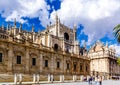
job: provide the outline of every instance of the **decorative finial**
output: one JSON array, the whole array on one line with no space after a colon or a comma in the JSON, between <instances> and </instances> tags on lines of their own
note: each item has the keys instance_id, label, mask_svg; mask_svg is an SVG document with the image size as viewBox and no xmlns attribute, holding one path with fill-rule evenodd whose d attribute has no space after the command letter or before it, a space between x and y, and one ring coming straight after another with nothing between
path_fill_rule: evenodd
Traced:
<instances>
[{"instance_id":1,"label":"decorative finial","mask_svg":"<svg viewBox=\"0 0 120 85\"><path fill-rule=\"evenodd\" d=\"M2 24L2 30L4 30L4 24Z\"/></svg>"},{"instance_id":2,"label":"decorative finial","mask_svg":"<svg viewBox=\"0 0 120 85\"><path fill-rule=\"evenodd\" d=\"M9 30L10 24L8 22L7 27L7 32Z\"/></svg>"},{"instance_id":3,"label":"decorative finial","mask_svg":"<svg viewBox=\"0 0 120 85\"><path fill-rule=\"evenodd\" d=\"M106 42L106 47L108 47L108 42Z\"/></svg>"},{"instance_id":4,"label":"decorative finial","mask_svg":"<svg viewBox=\"0 0 120 85\"><path fill-rule=\"evenodd\" d=\"M57 24L59 19L58 16L57 12L56 11L55 21L56 19L56 24Z\"/></svg>"},{"instance_id":5,"label":"decorative finial","mask_svg":"<svg viewBox=\"0 0 120 85\"><path fill-rule=\"evenodd\" d=\"M100 40L97 40L97 43L100 43Z\"/></svg>"},{"instance_id":6,"label":"decorative finial","mask_svg":"<svg viewBox=\"0 0 120 85\"><path fill-rule=\"evenodd\" d=\"M84 48L86 48L86 41L84 41Z\"/></svg>"},{"instance_id":7,"label":"decorative finial","mask_svg":"<svg viewBox=\"0 0 120 85\"><path fill-rule=\"evenodd\" d=\"M20 23L19 32L20 33L22 29L22 23Z\"/></svg>"},{"instance_id":8,"label":"decorative finial","mask_svg":"<svg viewBox=\"0 0 120 85\"><path fill-rule=\"evenodd\" d=\"M74 30L76 30L77 26L74 22Z\"/></svg>"},{"instance_id":9,"label":"decorative finial","mask_svg":"<svg viewBox=\"0 0 120 85\"><path fill-rule=\"evenodd\" d=\"M60 19L58 19L58 23L60 24Z\"/></svg>"},{"instance_id":10,"label":"decorative finial","mask_svg":"<svg viewBox=\"0 0 120 85\"><path fill-rule=\"evenodd\" d=\"M58 19L58 13L56 11L56 19Z\"/></svg>"},{"instance_id":11,"label":"decorative finial","mask_svg":"<svg viewBox=\"0 0 120 85\"><path fill-rule=\"evenodd\" d=\"M32 26L32 32L34 32L34 23Z\"/></svg>"},{"instance_id":12,"label":"decorative finial","mask_svg":"<svg viewBox=\"0 0 120 85\"><path fill-rule=\"evenodd\" d=\"M16 17L14 20L14 27L16 27Z\"/></svg>"}]
</instances>

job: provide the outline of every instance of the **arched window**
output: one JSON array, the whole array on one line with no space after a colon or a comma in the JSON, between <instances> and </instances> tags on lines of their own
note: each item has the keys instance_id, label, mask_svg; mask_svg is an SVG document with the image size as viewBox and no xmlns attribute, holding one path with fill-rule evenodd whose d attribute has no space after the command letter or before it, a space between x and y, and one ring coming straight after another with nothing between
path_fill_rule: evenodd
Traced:
<instances>
[{"instance_id":1,"label":"arched window","mask_svg":"<svg viewBox=\"0 0 120 85\"><path fill-rule=\"evenodd\" d=\"M17 55L17 59L16 62L17 64L21 64L21 56Z\"/></svg>"},{"instance_id":2,"label":"arched window","mask_svg":"<svg viewBox=\"0 0 120 85\"><path fill-rule=\"evenodd\" d=\"M54 44L54 50L57 51L58 49L58 44Z\"/></svg>"},{"instance_id":3,"label":"arched window","mask_svg":"<svg viewBox=\"0 0 120 85\"><path fill-rule=\"evenodd\" d=\"M32 65L35 66L36 64L36 58L32 58Z\"/></svg>"},{"instance_id":4,"label":"arched window","mask_svg":"<svg viewBox=\"0 0 120 85\"><path fill-rule=\"evenodd\" d=\"M64 38L65 40L69 40L69 36L68 33L65 32L64 34Z\"/></svg>"},{"instance_id":5,"label":"arched window","mask_svg":"<svg viewBox=\"0 0 120 85\"><path fill-rule=\"evenodd\" d=\"M45 60L45 67L48 67L48 60Z\"/></svg>"},{"instance_id":6,"label":"arched window","mask_svg":"<svg viewBox=\"0 0 120 85\"><path fill-rule=\"evenodd\" d=\"M57 61L57 68L60 68L60 63L61 62Z\"/></svg>"},{"instance_id":7,"label":"arched window","mask_svg":"<svg viewBox=\"0 0 120 85\"><path fill-rule=\"evenodd\" d=\"M76 63L74 63L74 69L72 70L76 71L77 65L76 67Z\"/></svg>"},{"instance_id":8,"label":"arched window","mask_svg":"<svg viewBox=\"0 0 120 85\"><path fill-rule=\"evenodd\" d=\"M71 69L70 68L70 66L68 62L67 64L67 70Z\"/></svg>"}]
</instances>

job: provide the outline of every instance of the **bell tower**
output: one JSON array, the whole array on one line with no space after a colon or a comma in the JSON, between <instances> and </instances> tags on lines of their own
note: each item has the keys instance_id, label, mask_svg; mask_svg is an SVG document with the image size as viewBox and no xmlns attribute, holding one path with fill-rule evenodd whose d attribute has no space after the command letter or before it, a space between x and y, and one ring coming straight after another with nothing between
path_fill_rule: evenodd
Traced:
<instances>
[{"instance_id":1,"label":"bell tower","mask_svg":"<svg viewBox=\"0 0 120 85\"><path fill-rule=\"evenodd\" d=\"M56 11L55 22L55 26L56 32L56 36L59 36L60 24L60 20Z\"/></svg>"}]
</instances>

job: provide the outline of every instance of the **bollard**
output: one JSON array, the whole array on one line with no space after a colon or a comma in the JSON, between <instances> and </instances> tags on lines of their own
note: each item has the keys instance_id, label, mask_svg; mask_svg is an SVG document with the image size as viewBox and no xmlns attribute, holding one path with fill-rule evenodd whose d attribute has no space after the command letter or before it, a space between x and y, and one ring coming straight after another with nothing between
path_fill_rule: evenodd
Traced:
<instances>
[{"instance_id":1,"label":"bollard","mask_svg":"<svg viewBox=\"0 0 120 85\"><path fill-rule=\"evenodd\" d=\"M49 73L48 75L48 82L52 81L51 80L51 77Z\"/></svg>"},{"instance_id":2,"label":"bollard","mask_svg":"<svg viewBox=\"0 0 120 85\"><path fill-rule=\"evenodd\" d=\"M89 80L90 76L88 74L87 77L87 82Z\"/></svg>"},{"instance_id":3,"label":"bollard","mask_svg":"<svg viewBox=\"0 0 120 85\"><path fill-rule=\"evenodd\" d=\"M76 81L76 75L73 75L73 81Z\"/></svg>"},{"instance_id":4,"label":"bollard","mask_svg":"<svg viewBox=\"0 0 120 85\"><path fill-rule=\"evenodd\" d=\"M63 76L63 83L64 81L64 74Z\"/></svg>"},{"instance_id":5,"label":"bollard","mask_svg":"<svg viewBox=\"0 0 120 85\"><path fill-rule=\"evenodd\" d=\"M33 83L36 83L36 74L33 74Z\"/></svg>"},{"instance_id":6,"label":"bollard","mask_svg":"<svg viewBox=\"0 0 120 85\"><path fill-rule=\"evenodd\" d=\"M63 77L64 76L60 75L60 82L63 82Z\"/></svg>"},{"instance_id":7,"label":"bollard","mask_svg":"<svg viewBox=\"0 0 120 85\"><path fill-rule=\"evenodd\" d=\"M17 74L14 74L14 83L17 84Z\"/></svg>"},{"instance_id":8,"label":"bollard","mask_svg":"<svg viewBox=\"0 0 120 85\"><path fill-rule=\"evenodd\" d=\"M51 76L51 82L55 81L54 80L54 78L52 74Z\"/></svg>"},{"instance_id":9,"label":"bollard","mask_svg":"<svg viewBox=\"0 0 120 85\"><path fill-rule=\"evenodd\" d=\"M40 77L38 73L37 76L37 83L39 83Z\"/></svg>"},{"instance_id":10,"label":"bollard","mask_svg":"<svg viewBox=\"0 0 120 85\"><path fill-rule=\"evenodd\" d=\"M60 75L60 82L64 82L64 75Z\"/></svg>"},{"instance_id":11,"label":"bollard","mask_svg":"<svg viewBox=\"0 0 120 85\"><path fill-rule=\"evenodd\" d=\"M80 78L81 81L83 81L83 75L81 75Z\"/></svg>"},{"instance_id":12,"label":"bollard","mask_svg":"<svg viewBox=\"0 0 120 85\"><path fill-rule=\"evenodd\" d=\"M19 74L19 83L22 84L22 74Z\"/></svg>"}]
</instances>

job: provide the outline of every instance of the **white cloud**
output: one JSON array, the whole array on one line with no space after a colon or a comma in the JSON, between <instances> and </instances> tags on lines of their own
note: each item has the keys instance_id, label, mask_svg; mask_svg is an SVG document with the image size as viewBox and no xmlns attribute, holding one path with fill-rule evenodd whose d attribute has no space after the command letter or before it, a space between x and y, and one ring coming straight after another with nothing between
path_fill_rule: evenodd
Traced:
<instances>
[{"instance_id":1,"label":"white cloud","mask_svg":"<svg viewBox=\"0 0 120 85\"><path fill-rule=\"evenodd\" d=\"M88 34L88 40L87 45L89 45L95 41L105 36L105 35L109 36L109 38L113 37L112 34L112 30L114 26L120 23L120 10L119 12L120 6L120 0L60 0L61 2L61 7L57 12L60 18L62 23L71 27L73 27L73 24L76 23L77 25L82 24L84 27L85 28L81 31L84 32L87 36ZM15 17L16 18L18 19L16 20L23 23L28 22L22 18L25 17L33 18L38 17L39 17L39 21L40 20L42 25L45 26L50 22L48 21L53 21L53 20L55 17L55 11L53 11L50 15L50 19L48 18L49 16L49 11L47 11L51 8L47 4L46 0L13 0L15 1L7 0L0 0L0 12L1 16L5 18L7 22L8 21L13 21ZM50 0L53 1L55 0Z\"/></svg>"},{"instance_id":2,"label":"white cloud","mask_svg":"<svg viewBox=\"0 0 120 85\"><path fill-rule=\"evenodd\" d=\"M116 52L116 54L120 56L120 45L114 44L110 45L109 47L115 48Z\"/></svg>"},{"instance_id":3,"label":"white cloud","mask_svg":"<svg viewBox=\"0 0 120 85\"><path fill-rule=\"evenodd\" d=\"M16 19L17 17L17 21L20 21L18 22L24 23L28 21L21 19L21 16L19 16L17 11L13 11L11 15L6 18L6 21L13 21L15 17Z\"/></svg>"},{"instance_id":4,"label":"white cloud","mask_svg":"<svg viewBox=\"0 0 120 85\"><path fill-rule=\"evenodd\" d=\"M82 24L83 24L84 28L83 31L87 36L88 34L88 42L87 44L89 45L95 41L105 36L105 35L109 36L109 38L113 37L112 32L112 30L115 25L120 23L120 18L119 14L120 16L120 10L119 12L120 6L120 0L62 0L61 7L57 12L62 22L63 22L69 26L73 27L73 24L76 23L77 25ZM54 10L51 14L51 19L54 19L54 17L53 17L55 13L55 11Z\"/></svg>"},{"instance_id":5,"label":"white cloud","mask_svg":"<svg viewBox=\"0 0 120 85\"><path fill-rule=\"evenodd\" d=\"M0 10L2 17L5 17L6 19L6 21L12 21L15 17L16 19L16 20L23 23L26 22L24 19L21 18L26 17L32 18L39 17L39 21L40 20L42 25L45 26L46 26L47 23L48 25L49 19L48 20L49 11L48 13L49 7L46 2L45 0L16 0L12 1L8 0L4 1L5 0L1 0L0 5Z\"/></svg>"}]
</instances>

